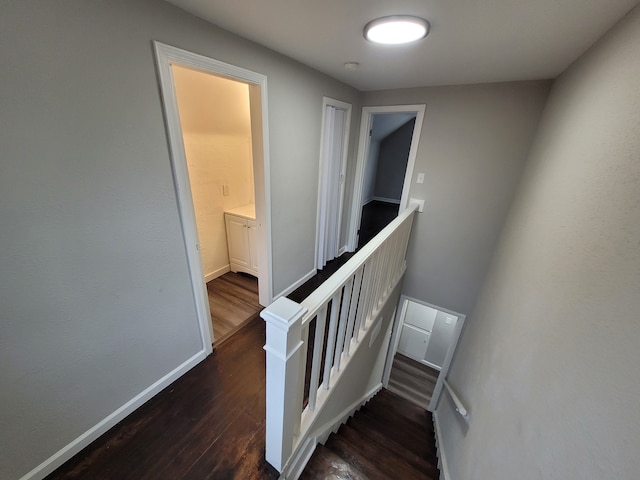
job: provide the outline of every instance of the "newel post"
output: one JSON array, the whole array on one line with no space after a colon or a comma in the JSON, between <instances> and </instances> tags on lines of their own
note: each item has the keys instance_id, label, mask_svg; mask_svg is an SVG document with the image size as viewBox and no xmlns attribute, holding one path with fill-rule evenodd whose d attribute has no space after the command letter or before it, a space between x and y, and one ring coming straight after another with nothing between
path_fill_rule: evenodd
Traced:
<instances>
[{"instance_id":1,"label":"newel post","mask_svg":"<svg viewBox=\"0 0 640 480\"><path fill-rule=\"evenodd\" d=\"M264 348L266 352L266 444L265 459L281 473L292 452L295 431L300 419L302 405L298 404L298 389L303 387L299 383L301 365L302 329L302 318L307 310L299 304L281 296L259 314L266 321L266 344Z\"/></svg>"}]
</instances>

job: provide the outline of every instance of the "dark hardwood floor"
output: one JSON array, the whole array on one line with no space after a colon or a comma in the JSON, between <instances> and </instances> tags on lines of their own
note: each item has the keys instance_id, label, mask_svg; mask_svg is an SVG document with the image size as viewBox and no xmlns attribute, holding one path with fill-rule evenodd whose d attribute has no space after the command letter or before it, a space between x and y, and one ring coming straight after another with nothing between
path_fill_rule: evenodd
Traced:
<instances>
[{"instance_id":1,"label":"dark hardwood floor","mask_svg":"<svg viewBox=\"0 0 640 480\"><path fill-rule=\"evenodd\" d=\"M389 390L418 405L426 409L430 401L440 372L428 366L413 360L399 353L395 355L388 386Z\"/></svg>"},{"instance_id":2,"label":"dark hardwood floor","mask_svg":"<svg viewBox=\"0 0 640 480\"><path fill-rule=\"evenodd\" d=\"M398 216L399 209L399 205L391 203L374 200L363 206L358 240L358 250L367 243L395 218Z\"/></svg>"},{"instance_id":3,"label":"dark hardwood floor","mask_svg":"<svg viewBox=\"0 0 640 480\"><path fill-rule=\"evenodd\" d=\"M214 334L214 346L218 347L263 309L258 302L258 280L251 275L229 272L219 277L214 279L207 283L208 297Z\"/></svg>"},{"instance_id":4,"label":"dark hardwood floor","mask_svg":"<svg viewBox=\"0 0 640 480\"><path fill-rule=\"evenodd\" d=\"M318 446L300 479L305 480L329 479L336 480L386 480L391 479L414 480L439 480L434 432L431 414L425 410L387 390L382 390L334 434L330 436L325 445Z\"/></svg>"},{"instance_id":5,"label":"dark hardwood floor","mask_svg":"<svg viewBox=\"0 0 640 480\"><path fill-rule=\"evenodd\" d=\"M214 350L213 354L149 401L50 475L46 480L119 480L210 479L275 480L280 476L264 459L265 431L265 329L263 321L256 312L244 326ZM427 412L413 404L387 391L383 391L356 414L347 426L341 427L341 437L331 437L326 446L320 446L302 479L387 479L394 478L436 480L435 451L431 420ZM298 301L304 299L320 282L319 278L327 278L347 260L341 257L329 265L319 275L289 296ZM412 477L418 469L428 476ZM329 460L320 456L330 450Z\"/></svg>"},{"instance_id":6,"label":"dark hardwood floor","mask_svg":"<svg viewBox=\"0 0 640 480\"><path fill-rule=\"evenodd\" d=\"M328 262L323 269L318 271L316 275L302 285L286 297L299 303L312 293L317 288L347 262L353 255L353 253L345 253L339 257Z\"/></svg>"},{"instance_id":7,"label":"dark hardwood floor","mask_svg":"<svg viewBox=\"0 0 640 480\"><path fill-rule=\"evenodd\" d=\"M208 358L144 405L49 476L48 480L74 479L111 480L204 479L277 479L279 474L264 460L265 434L265 356L262 347L265 341L263 322L256 314L243 329L215 350Z\"/></svg>"}]
</instances>

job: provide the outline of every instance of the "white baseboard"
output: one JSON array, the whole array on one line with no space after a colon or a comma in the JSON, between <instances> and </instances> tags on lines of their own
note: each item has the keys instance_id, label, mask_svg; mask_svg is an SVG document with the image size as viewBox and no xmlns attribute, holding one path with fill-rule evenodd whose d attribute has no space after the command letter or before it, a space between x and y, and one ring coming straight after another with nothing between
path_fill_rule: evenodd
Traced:
<instances>
[{"instance_id":1,"label":"white baseboard","mask_svg":"<svg viewBox=\"0 0 640 480\"><path fill-rule=\"evenodd\" d=\"M314 433L308 436L304 443L292 457L292 459L285 467L280 478L282 480L298 480L304 469L319 443L324 444L330 435L338 431L339 427L347 421L352 416L377 393L382 389L382 383L380 383L355 402L350 405L345 409L331 421L326 423L315 430Z\"/></svg>"},{"instance_id":2,"label":"white baseboard","mask_svg":"<svg viewBox=\"0 0 640 480\"><path fill-rule=\"evenodd\" d=\"M374 196L372 200L384 202L389 203L398 204L399 206L400 202L400 199L395 199L382 197Z\"/></svg>"},{"instance_id":3,"label":"white baseboard","mask_svg":"<svg viewBox=\"0 0 640 480\"><path fill-rule=\"evenodd\" d=\"M206 274L204 278L206 283L216 278L217 278L230 271L230 265L225 265L225 266L213 271L213 272Z\"/></svg>"},{"instance_id":4,"label":"white baseboard","mask_svg":"<svg viewBox=\"0 0 640 480\"><path fill-rule=\"evenodd\" d=\"M91 428L22 477L20 480L41 480L67 461L142 405L207 357L206 351L202 350L164 376Z\"/></svg>"},{"instance_id":5,"label":"white baseboard","mask_svg":"<svg viewBox=\"0 0 640 480\"><path fill-rule=\"evenodd\" d=\"M281 292L273 297L273 301L280 297L285 296L291 293L306 282L316 275L317 271L314 267L314 269L308 273L296 282Z\"/></svg>"},{"instance_id":6,"label":"white baseboard","mask_svg":"<svg viewBox=\"0 0 640 480\"><path fill-rule=\"evenodd\" d=\"M344 254L347 250L347 245L343 245L338 251L338 257L339 257Z\"/></svg>"},{"instance_id":7,"label":"white baseboard","mask_svg":"<svg viewBox=\"0 0 640 480\"><path fill-rule=\"evenodd\" d=\"M438 458L438 465L440 472L440 480L451 480L451 476L450 476L442 439L441 432L438 419L437 411L434 411L432 415L433 417L434 429L436 437L436 451Z\"/></svg>"}]
</instances>

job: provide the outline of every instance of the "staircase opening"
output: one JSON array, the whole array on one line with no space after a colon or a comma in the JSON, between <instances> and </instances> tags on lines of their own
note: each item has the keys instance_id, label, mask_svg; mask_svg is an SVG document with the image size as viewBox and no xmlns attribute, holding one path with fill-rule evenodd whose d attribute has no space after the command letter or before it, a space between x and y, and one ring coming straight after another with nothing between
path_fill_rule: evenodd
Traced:
<instances>
[{"instance_id":1,"label":"staircase opening","mask_svg":"<svg viewBox=\"0 0 640 480\"><path fill-rule=\"evenodd\" d=\"M316 480L330 478L338 479L379 480L394 478L406 480L438 480L440 476L431 413L387 390L383 389L333 434L328 439L323 445L319 445L301 476L300 480Z\"/></svg>"}]
</instances>

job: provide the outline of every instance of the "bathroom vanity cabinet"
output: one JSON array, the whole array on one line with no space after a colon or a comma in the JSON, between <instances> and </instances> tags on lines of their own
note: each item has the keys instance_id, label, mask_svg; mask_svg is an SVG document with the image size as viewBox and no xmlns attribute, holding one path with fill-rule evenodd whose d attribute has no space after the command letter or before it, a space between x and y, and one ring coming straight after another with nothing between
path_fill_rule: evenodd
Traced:
<instances>
[{"instance_id":1,"label":"bathroom vanity cabinet","mask_svg":"<svg viewBox=\"0 0 640 480\"><path fill-rule=\"evenodd\" d=\"M245 272L258 277L257 244L257 236L255 214L255 206L251 204L225 211L225 220L230 268L231 272Z\"/></svg>"}]
</instances>

